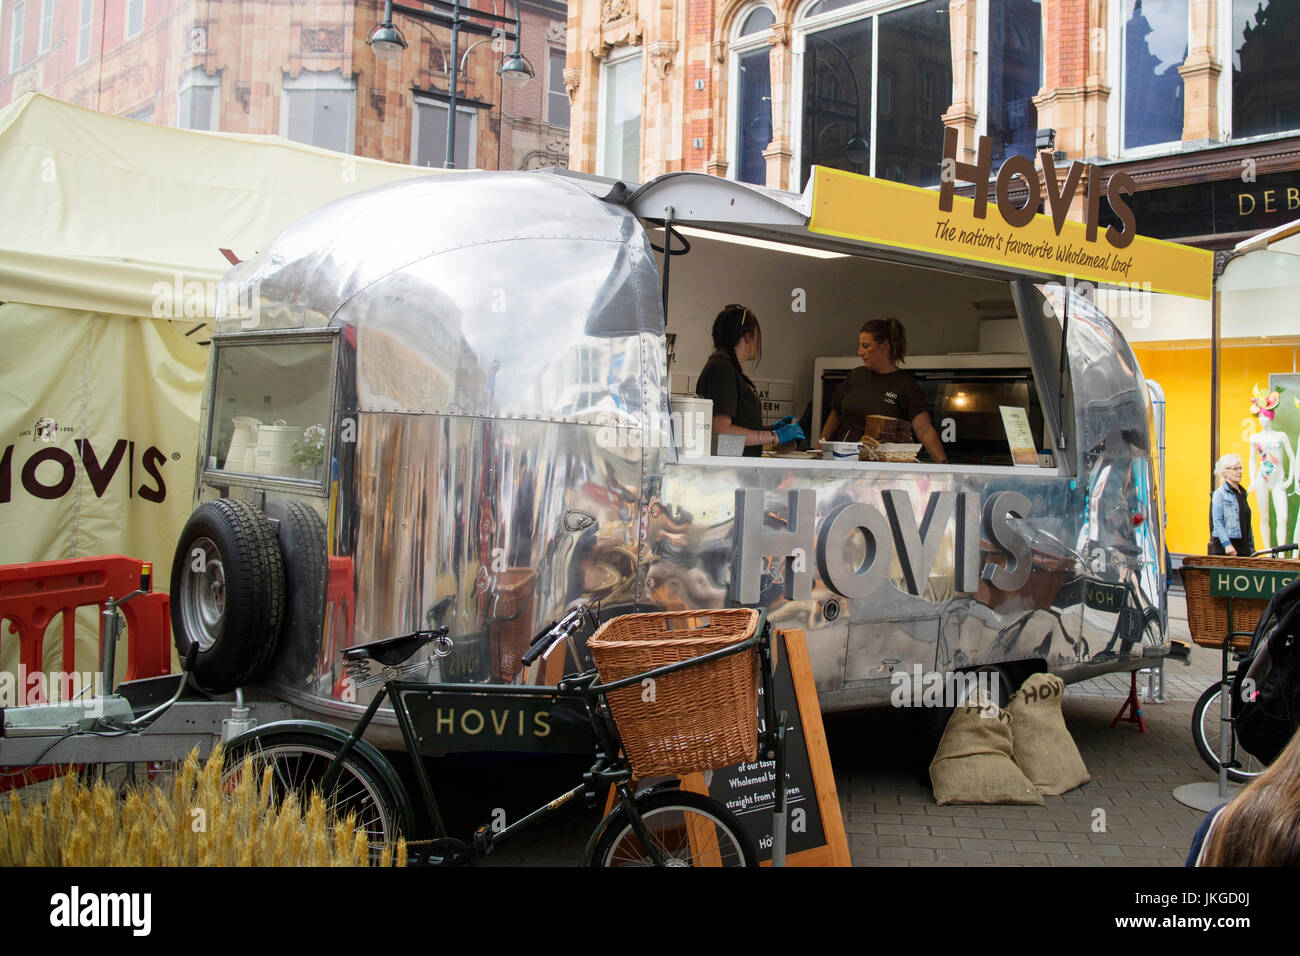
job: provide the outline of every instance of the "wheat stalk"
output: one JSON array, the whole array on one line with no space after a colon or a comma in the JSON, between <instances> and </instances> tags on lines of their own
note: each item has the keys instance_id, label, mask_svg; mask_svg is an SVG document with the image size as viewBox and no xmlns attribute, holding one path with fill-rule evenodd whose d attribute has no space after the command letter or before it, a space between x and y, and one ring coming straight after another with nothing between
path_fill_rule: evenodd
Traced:
<instances>
[{"instance_id":1,"label":"wheat stalk","mask_svg":"<svg viewBox=\"0 0 1300 956\"><path fill-rule=\"evenodd\" d=\"M272 768L247 759L240 769L223 778L224 756L217 745L205 764L199 761L197 749L190 752L168 787L129 785L121 797L100 780L89 785L71 773L26 806L16 790L0 803L0 866L366 866L372 864L367 834L358 829L354 813L339 821L319 792L306 797L306 808L296 793L280 798ZM407 857L405 841L398 841L396 864L404 867ZM384 847L384 866L394 859L391 848Z\"/></svg>"}]
</instances>

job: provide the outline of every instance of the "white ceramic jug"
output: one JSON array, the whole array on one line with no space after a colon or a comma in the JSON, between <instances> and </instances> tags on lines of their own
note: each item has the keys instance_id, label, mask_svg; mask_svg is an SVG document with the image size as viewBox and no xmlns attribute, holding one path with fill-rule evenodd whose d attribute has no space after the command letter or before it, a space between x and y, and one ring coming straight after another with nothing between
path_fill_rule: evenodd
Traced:
<instances>
[{"instance_id":1,"label":"white ceramic jug","mask_svg":"<svg viewBox=\"0 0 1300 956\"><path fill-rule=\"evenodd\" d=\"M254 455L258 439L257 430L262 423L258 419L245 416L232 417L234 432L225 460L225 470L252 471L255 463Z\"/></svg>"}]
</instances>

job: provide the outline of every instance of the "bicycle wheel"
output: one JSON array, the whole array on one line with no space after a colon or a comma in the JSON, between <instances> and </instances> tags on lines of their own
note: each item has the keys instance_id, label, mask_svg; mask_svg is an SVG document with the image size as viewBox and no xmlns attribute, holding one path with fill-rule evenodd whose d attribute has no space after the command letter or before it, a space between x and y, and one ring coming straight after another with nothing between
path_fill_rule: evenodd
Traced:
<instances>
[{"instance_id":1,"label":"bicycle wheel","mask_svg":"<svg viewBox=\"0 0 1300 956\"><path fill-rule=\"evenodd\" d=\"M1221 684L1215 683L1203 693L1195 706L1192 717L1192 735L1198 751L1207 764L1217 773L1219 769L1219 758L1221 731ZM1230 741L1229 762L1235 761L1239 766L1228 766L1227 777L1234 782L1248 782L1259 776L1267 769L1267 765L1236 745L1235 737Z\"/></svg>"},{"instance_id":2,"label":"bicycle wheel","mask_svg":"<svg viewBox=\"0 0 1300 956\"><path fill-rule=\"evenodd\" d=\"M749 837L736 817L720 803L706 796L684 791L667 791L636 797L636 805L654 845L668 866L757 867L757 854ZM641 866L653 865L626 814L620 808L606 826L598 841L589 864L596 867Z\"/></svg>"},{"instance_id":3,"label":"bicycle wheel","mask_svg":"<svg viewBox=\"0 0 1300 956\"><path fill-rule=\"evenodd\" d=\"M305 732L298 732L253 739L227 752L223 784L230 790L238 783L246 757L251 758L255 780L260 781L267 766L272 768L273 795L277 803L291 793L297 797L300 806L305 812L312 792L317 791L338 749L336 742ZM324 795L332 829L334 823L355 814L357 829L366 832L373 859L377 861L385 846L395 847L399 832L396 796L370 761L354 753L345 758L330 792Z\"/></svg>"}]
</instances>

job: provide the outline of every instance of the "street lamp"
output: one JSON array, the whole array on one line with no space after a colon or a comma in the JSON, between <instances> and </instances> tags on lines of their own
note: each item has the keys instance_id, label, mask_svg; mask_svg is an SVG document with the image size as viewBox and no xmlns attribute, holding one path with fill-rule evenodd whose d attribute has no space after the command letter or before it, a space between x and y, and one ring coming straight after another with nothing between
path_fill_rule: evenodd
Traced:
<instances>
[{"instance_id":1,"label":"street lamp","mask_svg":"<svg viewBox=\"0 0 1300 956\"><path fill-rule=\"evenodd\" d=\"M459 35L462 31L495 39L499 37L514 40L514 50L504 56L496 72L505 82L522 83L532 78L536 73L520 49L520 20L517 0L513 19L462 6L461 0L416 0L434 9L423 9L385 0L383 20L370 31L366 41L378 59L387 62L396 61L408 45L402 31L393 23L393 13L397 12L416 20L440 25L451 29L450 57L445 57L449 78L445 168L455 169L455 124L460 66L458 62ZM513 33L504 27L513 26ZM481 24L475 20L489 21Z\"/></svg>"}]
</instances>

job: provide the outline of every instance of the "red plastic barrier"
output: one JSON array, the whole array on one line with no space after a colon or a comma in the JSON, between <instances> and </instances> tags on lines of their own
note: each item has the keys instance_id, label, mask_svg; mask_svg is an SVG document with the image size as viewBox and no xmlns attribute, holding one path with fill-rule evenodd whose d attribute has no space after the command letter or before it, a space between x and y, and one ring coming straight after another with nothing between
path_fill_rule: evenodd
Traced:
<instances>
[{"instance_id":1,"label":"red plastic barrier","mask_svg":"<svg viewBox=\"0 0 1300 956\"><path fill-rule=\"evenodd\" d=\"M327 628L322 653L326 667L335 665L342 650L353 645L355 621L354 566L351 557L328 556L327 600L328 610ZM340 677L333 690L333 697L341 700L345 689L344 679ZM340 643L339 630L344 631Z\"/></svg>"},{"instance_id":2,"label":"red plastic barrier","mask_svg":"<svg viewBox=\"0 0 1300 956\"><path fill-rule=\"evenodd\" d=\"M9 627L0 629L0 648L7 634L17 634L20 646L20 664L27 674L42 672L46 629L55 616L62 616L62 670L66 675L77 671L75 654L76 612L79 607L96 606L102 611L105 601L119 599L140 588L147 563L121 554L46 562L0 566L0 620L8 619ZM169 597L161 593L149 593L137 596L119 608L128 624L126 681L164 675L171 672L171 650ZM39 684L34 690L33 703L45 699ZM104 637L100 619L100 642ZM93 669L98 670L98 658Z\"/></svg>"}]
</instances>

